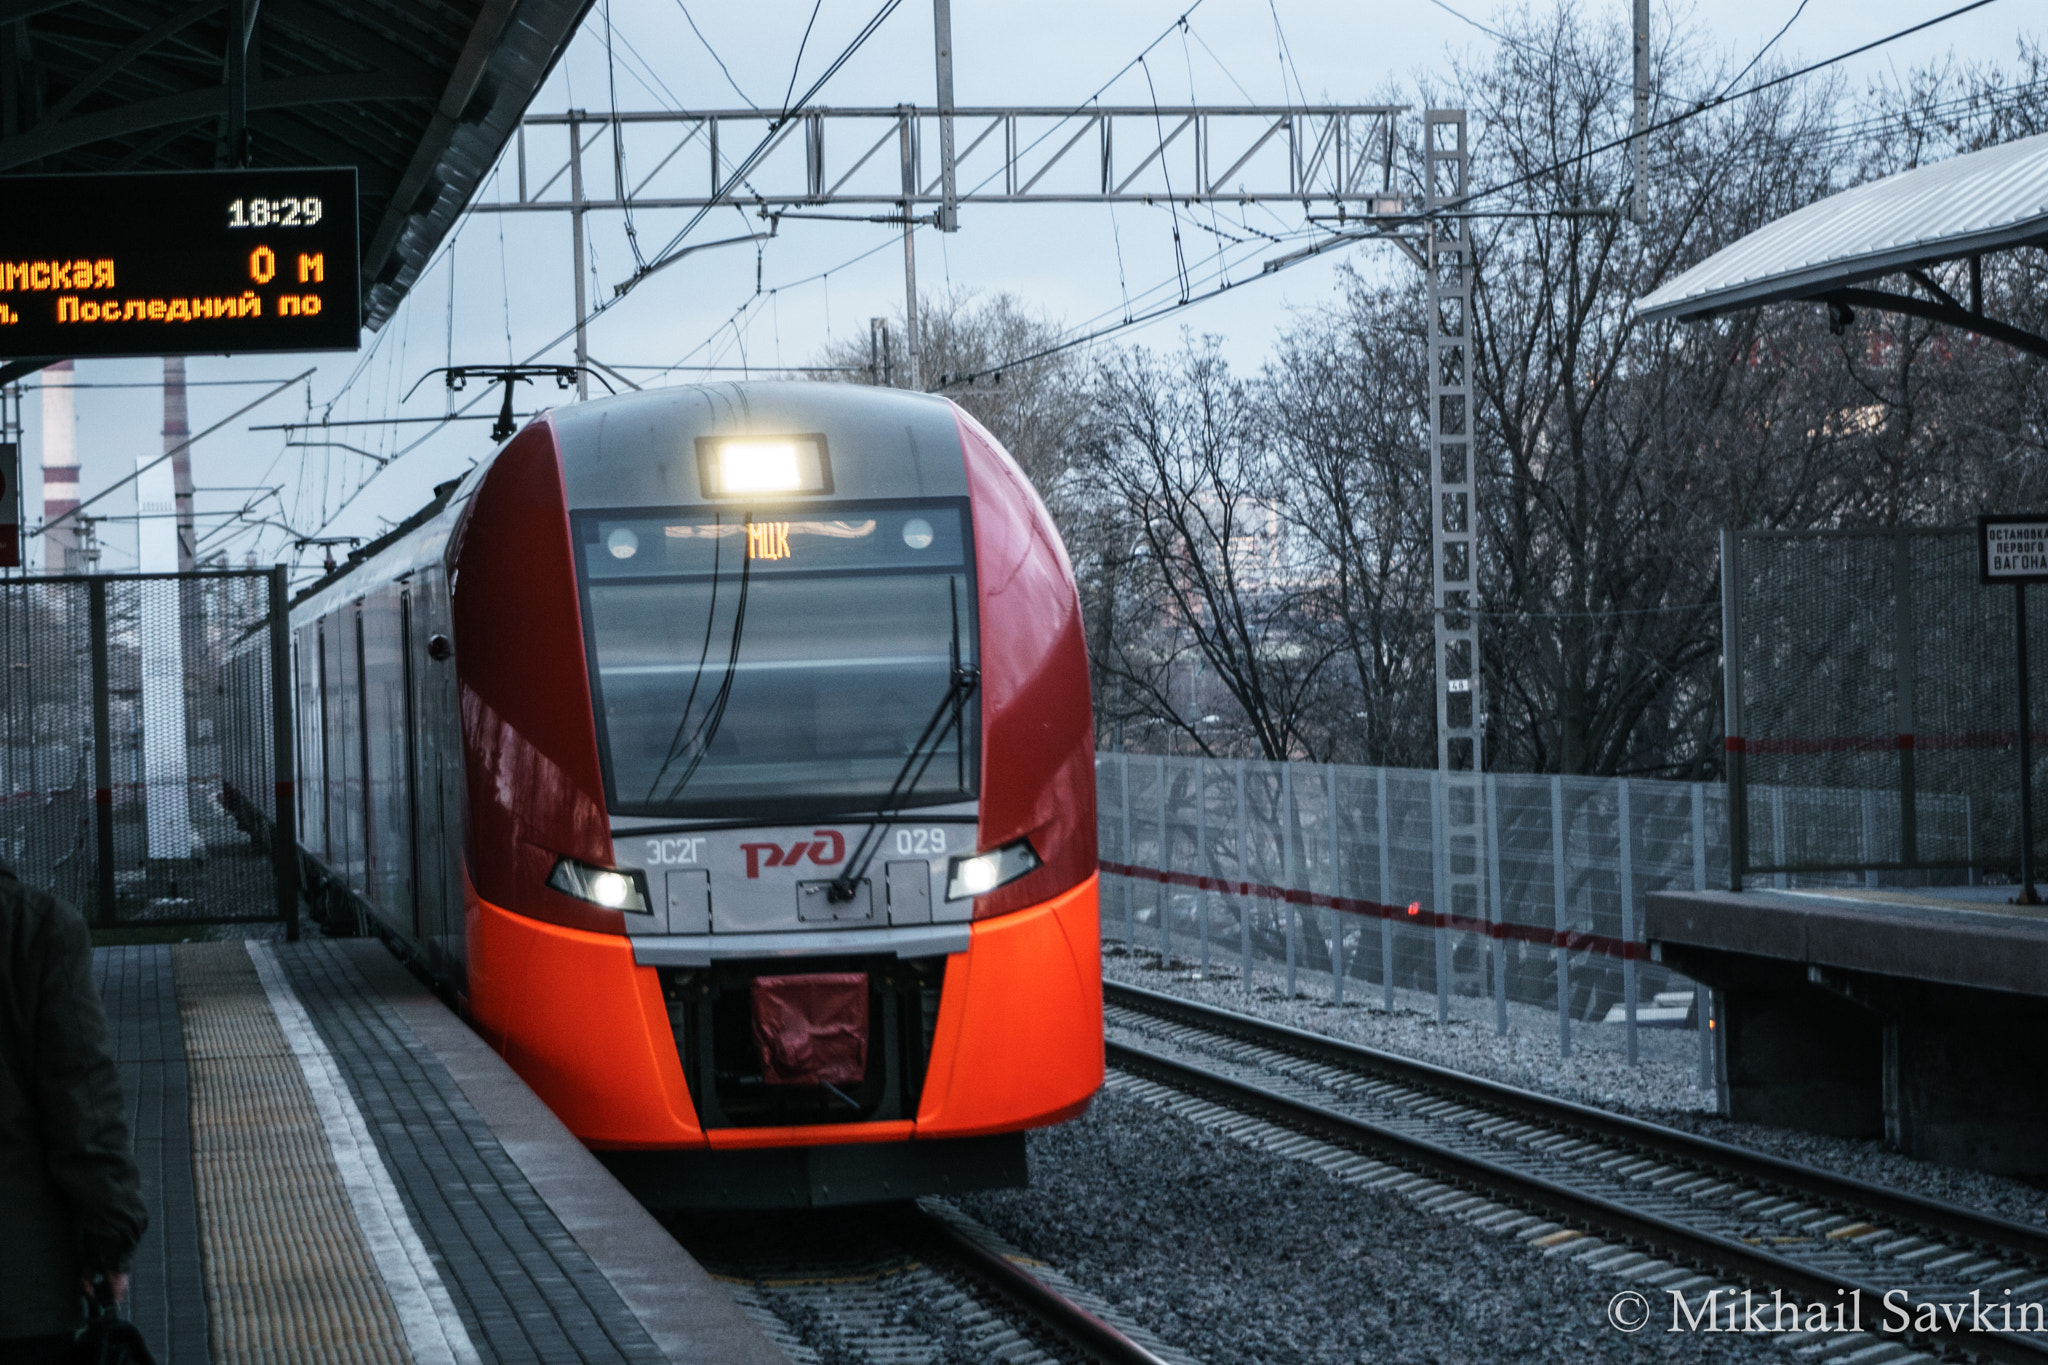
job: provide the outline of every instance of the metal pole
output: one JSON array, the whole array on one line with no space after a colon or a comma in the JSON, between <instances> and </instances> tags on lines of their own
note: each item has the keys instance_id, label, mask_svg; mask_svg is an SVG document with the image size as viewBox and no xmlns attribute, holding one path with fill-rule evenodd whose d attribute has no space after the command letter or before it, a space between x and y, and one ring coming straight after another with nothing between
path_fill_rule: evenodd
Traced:
<instances>
[{"instance_id":1,"label":"metal pole","mask_svg":"<svg viewBox=\"0 0 2048 1365\"><path fill-rule=\"evenodd\" d=\"M1636 966L1633 951L1635 945L1635 885L1633 871L1632 817L1629 781L1625 777L1617 782L1623 991L1625 1012L1626 1060L1631 1067L1638 1062Z\"/></svg>"},{"instance_id":2,"label":"metal pole","mask_svg":"<svg viewBox=\"0 0 2048 1365\"><path fill-rule=\"evenodd\" d=\"M1235 760L1235 814L1237 845L1237 865L1240 888L1237 899L1242 964L1241 971L1241 987L1249 992L1252 982L1252 944L1250 922L1250 898L1243 888L1250 883L1250 864L1248 854L1245 779L1245 760Z\"/></svg>"},{"instance_id":3,"label":"metal pole","mask_svg":"<svg viewBox=\"0 0 2048 1365\"><path fill-rule=\"evenodd\" d=\"M1169 785L1165 755L1155 758L1155 771L1157 790L1159 843L1158 869L1163 874L1171 871L1170 840L1168 817ZM1169 883L1163 875L1157 883L1155 902L1158 916L1161 941L1161 968L1170 970L1172 961L1169 917L1171 892Z\"/></svg>"},{"instance_id":4,"label":"metal pole","mask_svg":"<svg viewBox=\"0 0 2048 1365\"><path fill-rule=\"evenodd\" d=\"M1699 1052L1699 1083L1703 1090L1711 1087L1713 1077L1711 1015L1711 993L1703 983L1695 983L1695 1005ZM1707 881L1704 796L1703 783L1692 783L1691 788L1691 808L1694 875L1694 891L1704 893Z\"/></svg>"},{"instance_id":5,"label":"metal pole","mask_svg":"<svg viewBox=\"0 0 2048 1365\"><path fill-rule=\"evenodd\" d=\"M2032 757L2026 605L2026 584L2014 583L2017 684L2020 819L2019 869L2021 890L2015 903L2029 905L2041 903L2035 889L2035 873L2033 856Z\"/></svg>"},{"instance_id":6,"label":"metal pole","mask_svg":"<svg viewBox=\"0 0 2048 1365\"><path fill-rule=\"evenodd\" d=\"M1448 1023L1449 965L1448 931L1444 923L1447 911L1447 851L1444 846L1445 806L1446 799L1444 773L1439 769L1431 774L1431 798L1433 886L1433 938L1435 953L1435 982L1437 1002L1437 1021L1440 1026Z\"/></svg>"},{"instance_id":7,"label":"metal pole","mask_svg":"<svg viewBox=\"0 0 2048 1365\"><path fill-rule=\"evenodd\" d=\"M1650 65L1649 0L1634 0L1633 13L1634 96L1631 150L1633 189L1631 203L1631 221L1639 225L1648 223L1646 136L1649 112L1649 75Z\"/></svg>"},{"instance_id":8,"label":"metal pole","mask_svg":"<svg viewBox=\"0 0 2048 1365\"><path fill-rule=\"evenodd\" d=\"M1206 759L1198 756L1195 762L1196 846L1195 870L1198 877L1206 878L1211 865L1207 845L1206 820ZM1207 980L1210 970L1210 922L1207 912L1209 907L1208 892L1198 885L1195 895L1200 938L1200 972L1203 979Z\"/></svg>"},{"instance_id":9,"label":"metal pole","mask_svg":"<svg viewBox=\"0 0 2048 1365\"><path fill-rule=\"evenodd\" d=\"M1120 786L1121 796L1121 845L1124 861L1131 867L1136 866L1132 843L1132 801L1130 787L1130 766L1128 753L1119 753ZM1124 945L1127 953L1135 950L1135 920L1133 875L1128 870L1123 879L1123 901L1125 924Z\"/></svg>"},{"instance_id":10,"label":"metal pole","mask_svg":"<svg viewBox=\"0 0 2048 1365\"><path fill-rule=\"evenodd\" d=\"M958 231L955 167L953 71L951 45L950 0L934 0L934 22L936 65L936 91L940 139L941 177L941 203L936 224L942 232Z\"/></svg>"},{"instance_id":11,"label":"metal pole","mask_svg":"<svg viewBox=\"0 0 2048 1365\"><path fill-rule=\"evenodd\" d=\"M1290 898L1295 884L1295 853L1293 836L1291 764L1282 763L1281 768L1281 783L1278 813L1282 846L1282 890L1291 894L1284 902L1286 918L1283 922L1286 944L1287 995L1291 1000L1296 994L1297 962L1297 940L1300 923L1299 906Z\"/></svg>"},{"instance_id":12,"label":"metal pole","mask_svg":"<svg viewBox=\"0 0 2048 1365\"><path fill-rule=\"evenodd\" d=\"M1746 758L1742 706L1742 668L1740 542L1739 533L1725 527L1721 532L1721 572L1723 633L1724 733L1730 850L1730 890L1739 892L1748 867L1748 816Z\"/></svg>"},{"instance_id":13,"label":"metal pole","mask_svg":"<svg viewBox=\"0 0 2048 1365\"><path fill-rule=\"evenodd\" d=\"M115 900L115 859L110 700L109 638L106 579L95 575L87 580L91 663L96 817L96 923L106 927L114 922Z\"/></svg>"},{"instance_id":14,"label":"metal pole","mask_svg":"<svg viewBox=\"0 0 2048 1365\"><path fill-rule=\"evenodd\" d=\"M904 364L905 387L915 390L921 388L918 355L918 328L914 236L915 222L914 209L917 190L916 141L916 119L914 106L905 105L900 108L899 138L902 168L904 272L906 294Z\"/></svg>"},{"instance_id":15,"label":"metal pole","mask_svg":"<svg viewBox=\"0 0 2048 1365\"><path fill-rule=\"evenodd\" d=\"M1391 886L1391 855L1387 773L1383 766L1377 770L1377 812L1379 867L1378 891L1382 909L1380 914L1383 1002L1384 1009L1391 1014L1394 1007L1394 958Z\"/></svg>"},{"instance_id":16,"label":"metal pole","mask_svg":"<svg viewBox=\"0 0 2048 1365\"><path fill-rule=\"evenodd\" d=\"M1327 819L1331 867L1331 892L1333 899L1342 900L1344 892L1343 869L1343 847L1338 799L1338 777L1334 764L1325 766ZM1331 950L1333 1005L1341 1008L1343 1003L1345 910L1333 909Z\"/></svg>"},{"instance_id":17,"label":"metal pole","mask_svg":"<svg viewBox=\"0 0 2048 1365\"><path fill-rule=\"evenodd\" d=\"M228 167L239 168L248 165L250 148L247 128L248 44L256 13L256 0L230 0L227 10L228 27L225 59L227 91L227 130L226 163Z\"/></svg>"},{"instance_id":18,"label":"metal pole","mask_svg":"<svg viewBox=\"0 0 2048 1365\"><path fill-rule=\"evenodd\" d=\"M289 571L285 564L275 564L269 574L270 679L274 806L270 838L279 918L284 922L287 941L296 942L300 936L300 901L298 880L296 799L289 624Z\"/></svg>"},{"instance_id":19,"label":"metal pole","mask_svg":"<svg viewBox=\"0 0 2048 1365\"><path fill-rule=\"evenodd\" d=\"M1911 532L1903 527L1895 531L1893 577L1895 604L1894 633L1895 685L1899 783L1899 861L1907 867L1917 866L1917 781L1914 737L1917 729L1917 648L1911 554Z\"/></svg>"},{"instance_id":20,"label":"metal pole","mask_svg":"<svg viewBox=\"0 0 2048 1365\"><path fill-rule=\"evenodd\" d=\"M1504 1037L1508 1031L1507 997L1505 980L1506 964L1503 894L1500 866L1500 846L1497 774L1487 774L1485 779L1491 922L1493 981L1497 1034Z\"/></svg>"},{"instance_id":21,"label":"metal pole","mask_svg":"<svg viewBox=\"0 0 2048 1365\"><path fill-rule=\"evenodd\" d=\"M1565 809L1561 775L1551 777L1551 808L1555 945L1557 967L1560 1058L1568 1058L1571 1053L1570 998L1571 991L1568 929Z\"/></svg>"},{"instance_id":22,"label":"metal pole","mask_svg":"<svg viewBox=\"0 0 2048 1365\"><path fill-rule=\"evenodd\" d=\"M568 126L570 147L571 196L574 207L571 212L573 249L575 261L574 291L575 311L575 361L578 367L577 380L578 401L588 399L586 311L585 199L581 166L580 110L572 110Z\"/></svg>"}]
</instances>

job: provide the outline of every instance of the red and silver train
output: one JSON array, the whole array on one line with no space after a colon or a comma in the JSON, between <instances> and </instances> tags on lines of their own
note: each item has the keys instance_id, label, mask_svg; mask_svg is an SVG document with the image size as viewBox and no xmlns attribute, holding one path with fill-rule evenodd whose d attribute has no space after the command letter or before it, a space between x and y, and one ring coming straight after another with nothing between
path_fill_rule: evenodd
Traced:
<instances>
[{"instance_id":1,"label":"red and silver train","mask_svg":"<svg viewBox=\"0 0 2048 1365\"><path fill-rule=\"evenodd\" d=\"M408 521L299 596L292 610L299 841L311 900L334 926L363 919L445 988L564 1123L651 1204L752 1206L857 1202L1023 1181L1023 1131L1080 1114L1103 1080L1092 728L1084 638L1072 570L1051 519L1016 463L970 415L944 399L842 384L763 383L677 388L594 401L542 415Z\"/></svg>"}]
</instances>

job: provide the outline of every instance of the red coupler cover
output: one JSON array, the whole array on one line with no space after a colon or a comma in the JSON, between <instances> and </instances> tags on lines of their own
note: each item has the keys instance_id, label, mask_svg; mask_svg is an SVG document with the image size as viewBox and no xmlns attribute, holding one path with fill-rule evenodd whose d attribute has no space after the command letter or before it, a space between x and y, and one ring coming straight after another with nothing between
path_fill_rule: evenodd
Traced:
<instances>
[{"instance_id":1,"label":"red coupler cover","mask_svg":"<svg viewBox=\"0 0 2048 1365\"><path fill-rule=\"evenodd\" d=\"M858 1086L865 1076L868 1023L868 977L864 972L756 977L752 992L752 1023L765 1079L769 1084Z\"/></svg>"}]
</instances>

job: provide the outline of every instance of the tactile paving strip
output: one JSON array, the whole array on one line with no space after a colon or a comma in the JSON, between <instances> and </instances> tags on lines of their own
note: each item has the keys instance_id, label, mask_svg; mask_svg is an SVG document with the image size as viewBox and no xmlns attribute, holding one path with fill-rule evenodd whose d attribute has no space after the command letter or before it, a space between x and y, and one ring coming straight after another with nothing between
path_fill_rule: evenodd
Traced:
<instances>
[{"instance_id":1,"label":"tactile paving strip","mask_svg":"<svg viewBox=\"0 0 2048 1365\"><path fill-rule=\"evenodd\" d=\"M276 946L277 959L352 1092L417 1232L434 1257L451 1298L483 1362L586 1362L590 1365L661 1365L664 1356L618 1293L533 1187L433 1053L331 942Z\"/></svg>"},{"instance_id":2,"label":"tactile paving strip","mask_svg":"<svg viewBox=\"0 0 2048 1365\"><path fill-rule=\"evenodd\" d=\"M214 1360L219 1365L280 1365L315 1360L365 1365L404 1365L409 1359L401 1326L351 1211L314 1103L243 944L185 944L171 949L191 1092L192 1152Z\"/></svg>"}]
</instances>

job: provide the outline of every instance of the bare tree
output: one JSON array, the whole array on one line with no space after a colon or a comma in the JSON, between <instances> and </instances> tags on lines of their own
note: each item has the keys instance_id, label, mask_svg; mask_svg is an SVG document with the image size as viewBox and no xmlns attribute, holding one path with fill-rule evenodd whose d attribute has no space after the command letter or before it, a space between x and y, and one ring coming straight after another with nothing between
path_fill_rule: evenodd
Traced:
<instances>
[{"instance_id":1,"label":"bare tree","mask_svg":"<svg viewBox=\"0 0 2048 1365\"><path fill-rule=\"evenodd\" d=\"M1316 581L1305 623L1335 648L1349 676L1325 689L1327 703L1315 749L1346 761L1403 766L1433 763L1428 491L1419 284L1402 291L1372 290L1355 274L1346 274L1346 304L1306 316L1284 335L1261 385L1272 441L1291 483L1285 514L1310 552Z\"/></svg>"},{"instance_id":2,"label":"bare tree","mask_svg":"<svg viewBox=\"0 0 2048 1365\"><path fill-rule=\"evenodd\" d=\"M1072 448L1087 415L1087 370L1072 351L1054 350L1062 331L1055 321L1033 313L1011 293L982 295L961 288L919 297L918 372L932 391L943 393L973 413L1013 455L1043 495L1053 502L1070 463ZM819 364L842 369L841 377L866 384L887 382L864 338L849 338L825 347ZM893 334L901 344L901 317L892 320Z\"/></svg>"},{"instance_id":3,"label":"bare tree","mask_svg":"<svg viewBox=\"0 0 2048 1365\"><path fill-rule=\"evenodd\" d=\"M1179 732L1203 752L1215 752L1230 730L1208 728L1205 677L1229 699L1250 752L1268 759L1323 756L1323 736L1309 726L1332 651L1309 617L1319 587L1295 549L1283 511L1287 488L1275 469L1260 393L1232 375L1211 338L1161 360L1143 350L1124 351L1103 362L1095 390L1095 419L1078 473L1096 522L1079 539L1084 546L1114 546L1117 534L1131 536L1133 553L1089 566L1092 573L1115 574L1116 594L1095 604L1115 622L1097 653L1098 696Z\"/></svg>"}]
</instances>

